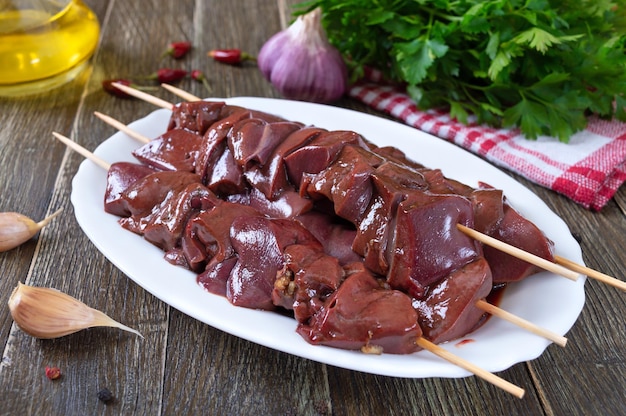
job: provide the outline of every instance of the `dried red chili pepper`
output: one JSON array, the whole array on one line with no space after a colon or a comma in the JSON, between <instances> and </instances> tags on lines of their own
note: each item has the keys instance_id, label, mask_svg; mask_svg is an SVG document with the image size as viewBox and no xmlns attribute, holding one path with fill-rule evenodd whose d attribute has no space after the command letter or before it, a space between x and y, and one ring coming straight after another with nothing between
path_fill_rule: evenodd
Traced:
<instances>
[{"instance_id":1,"label":"dried red chili pepper","mask_svg":"<svg viewBox=\"0 0 626 416\"><path fill-rule=\"evenodd\" d=\"M192 46L190 42L172 42L165 51L164 55L169 55L175 59L181 59L191 50Z\"/></svg>"},{"instance_id":2,"label":"dried red chili pepper","mask_svg":"<svg viewBox=\"0 0 626 416\"><path fill-rule=\"evenodd\" d=\"M217 50L212 50L207 53L208 56L213 58L214 60L222 63L233 64L239 64L244 61L250 60L255 62L257 58L249 54L238 49L215 49Z\"/></svg>"},{"instance_id":3,"label":"dried red chili pepper","mask_svg":"<svg viewBox=\"0 0 626 416\"><path fill-rule=\"evenodd\" d=\"M211 94L212 90L208 81L208 80L201 70L196 69L191 72L191 78L199 82L202 82L208 92Z\"/></svg>"},{"instance_id":4,"label":"dried red chili pepper","mask_svg":"<svg viewBox=\"0 0 626 416\"><path fill-rule=\"evenodd\" d=\"M152 74L147 77L149 79L156 80L161 83L173 83L178 81L184 78L189 73L185 70L181 69L161 68L156 73Z\"/></svg>"},{"instance_id":5,"label":"dried red chili pepper","mask_svg":"<svg viewBox=\"0 0 626 416\"><path fill-rule=\"evenodd\" d=\"M51 380L55 380L61 377L61 372L59 368L57 367L52 367L46 366L45 373L47 378Z\"/></svg>"}]
</instances>

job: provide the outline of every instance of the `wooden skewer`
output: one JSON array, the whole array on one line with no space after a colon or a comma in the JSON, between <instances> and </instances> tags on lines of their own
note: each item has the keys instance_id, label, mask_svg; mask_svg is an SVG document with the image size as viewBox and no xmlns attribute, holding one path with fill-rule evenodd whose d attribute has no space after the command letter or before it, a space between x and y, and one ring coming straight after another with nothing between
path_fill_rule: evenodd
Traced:
<instances>
[{"instance_id":1,"label":"wooden skewer","mask_svg":"<svg viewBox=\"0 0 626 416\"><path fill-rule=\"evenodd\" d=\"M167 84L164 83L160 85L162 86L162 87L189 102L201 101L201 98L197 97L190 93L174 86Z\"/></svg>"},{"instance_id":2,"label":"wooden skewer","mask_svg":"<svg viewBox=\"0 0 626 416\"><path fill-rule=\"evenodd\" d=\"M109 164L94 154L70 139L56 132L52 132L53 136L70 148L85 157L98 165L104 169L108 171L110 164Z\"/></svg>"},{"instance_id":3,"label":"wooden skewer","mask_svg":"<svg viewBox=\"0 0 626 416\"><path fill-rule=\"evenodd\" d=\"M152 104L159 107L170 110L175 106L173 104L154 96L144 92L117 82L110 84L117 88L130 95Z\"/></svg>"},{"instance_id":4,"label":"wooden skewer","mask_svg":"<svg viewBox=\"0 0 626 416\"><path fill-rule=\"evenodd\" d=\"M538 326L511 313L504 310L483 300L479 300L476 304L478 308L492 315L505 320L518 326L530 332L543 337L554 342L556 344L564 348L567 342L567 338L546 329Z\"/></svg>"},{"instance_id":5,"label":"wooden skewer","mask_svg":"<svg viewBox=\"0 0 626 416\"><path fill-rule=\"evenodd\" d=\"M485 244L532 264L575 281L578 279L579 273L568 269L562 266L525 251L470 228L461 224L457 224L458 229L467 235Z\"/></svg>"},{"instance_id":6,"label":"wooden skewer","mask_svg":"<svg viewBox=\"0 0 626 416\"><path fill-rule=\"evenodd\" d=\"M483 369L465 360L424 338L421 337L416 340L416 344L422 348L456 365L469 371L473 374L508 392L521 399L525 395L525 390L503 379L498 376Z\"/></svg>"},{"instance_id":7,"label":"wooden skewer","mask_svg":"<svg viewBox=\"0 0 626 416\"><path fill-rule=\"evenodd\" d=\"M94 115L102 120L106 123L112 126L126 134L132 138L139 141L143 143L147 143L151 141L151 139L130 128L124 124L113 118L95 110Z\"/></svg>"},{"instance_id":8,"label":"wooden skewer","mask_svg":"<svg viewBox=\"0 0 626 416\"><path fill-rule=\"evenodd\" d=\"M555 262L569 269L576 271L589 277L610 285L620 289L626 292L626 282L623 281L595 270L578 264L568 259L564 258L560 256L555 256Z\"/></svg>"}]
</instances>

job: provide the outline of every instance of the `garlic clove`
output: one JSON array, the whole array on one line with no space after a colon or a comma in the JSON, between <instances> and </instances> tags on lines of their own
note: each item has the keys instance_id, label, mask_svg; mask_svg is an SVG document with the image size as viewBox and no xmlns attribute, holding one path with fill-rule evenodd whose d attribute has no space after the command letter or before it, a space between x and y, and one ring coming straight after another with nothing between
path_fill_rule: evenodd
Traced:
<instances>
[{"instance_id":1,"label":"garlic clove","mask_svg":"<svg viewBox=\"0 0 626 416\"><path fill-rule=\"evenodd\" d=\"M8 303L12 317L21 330L34 337L46 339L61 337L87 328L101 326L115 327L142 336L139 332L112 319L105 314L95 309L89 307L82 302L56 289L29 286L19 282L17 287L13 291Z\"/></svg>"},{"instance_id":2,"label":"garlic clove","mask_svg":"<svg viewBox=\"0 0 626 416\"><path fill-rule=\"evenodd\" d=\"M272 36L262 47L257 58L257 64L262 73L283 96L289 99L326 103L334 101L342 97L347 89L348 79L348 73L346 65L339 51L329 43L321 24L321 9L317 8L306 14L300 16L286 29Z\"/></svg>"},{"instance_id":3,"label":"garlic clove","mask_svg":"<svg viewBox=\"0 0 626 416\"><path fill-rule=\"evenodd\" d=\"M37 223L31 219L21 214L14 212L4 212L0 213L0 252L8 251L22 244L31 238L63 210L60 209L55 212L41 221Z\"/></svg>"}]
</instances>

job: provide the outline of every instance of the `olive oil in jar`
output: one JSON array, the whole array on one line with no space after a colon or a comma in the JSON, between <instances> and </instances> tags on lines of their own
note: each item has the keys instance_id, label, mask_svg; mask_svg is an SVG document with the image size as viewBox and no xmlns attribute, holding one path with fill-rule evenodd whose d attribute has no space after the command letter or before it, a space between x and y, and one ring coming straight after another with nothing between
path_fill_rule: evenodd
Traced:
<instances>
[{"instance_id":1,"label":"olive oil in jar","mask_svg":"<svg viewBox=\"0 0 626 416\"><path fill-rule=\"evenodd\" d=\"M61 85L75 77L85 66L95 49L98 42L100 28L96 15L80 0L0 0L0 95L15 96L44 91Z\"/></svg>"}]
</instances>

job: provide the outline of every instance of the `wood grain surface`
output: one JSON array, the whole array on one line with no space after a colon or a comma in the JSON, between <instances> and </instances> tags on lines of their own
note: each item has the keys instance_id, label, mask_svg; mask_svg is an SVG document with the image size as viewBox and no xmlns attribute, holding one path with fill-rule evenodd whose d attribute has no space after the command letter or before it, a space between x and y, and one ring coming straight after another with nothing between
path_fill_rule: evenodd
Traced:
<instances>
[{"instance_id":1,"label":"wood grain surface","mask_svg":"<svg viewBox=\"0 0 626 416\"><path fill-rule=\"evenodd\" d=\"M72 181L82 158L51 137L52 130L68 136L90 150L115 132L93 116L96 110L127 123L153 112L153 106L137 100L121 100L102 92L102 79L144 77L163 65L202 70L210 79L214 97L251 96L281 98L254 65L224 66L206 58L209 49L237 47L254 54L290 17L290 6L298 2L289 0L281 16L280 0L129 0L87 1L102 25L100 43L89 70L65 86L46 93L15 99L0 98L0 211L16 211L37 220L62 207L64 212L32 240L13 250L0 254L0 336L3 350L0 366L0 415L185 415L410 415L624 415L626 378L626 293L590 279L586 284L587 301L580 317L568 335L569 343L564 349L552 344L539 358L498 373L502 377L526 389L526 396L520 400L477 378L449 379L407 379L379 376L341 369L277 352L216 330L179 312L143 290L110 263L83 234L74 217L70 197ZM6 302L18 281L38 286L55 287L141 332L145 338L112 329L94 328L49 341L32 338L14 325ZM586 265L622 279L626 260L626 192L623 187L602 212L590 212L563 197L517 177L565 220L581 245ZM190 40L195 48L184 62L161 57L165 46L172 40ZM178 86L196 95L208 96L202 85L186 79ZM64 375L58 381L47 380L44 371L47 365L60 367ZM377 114L347 97L335 105ZM97 399L97 392L106 386L115 397L108 405ZM154 94L170 101L177 101L172 94L160 89Z\"/></svg>"}]
</instances>

